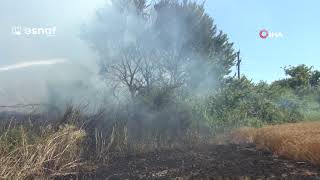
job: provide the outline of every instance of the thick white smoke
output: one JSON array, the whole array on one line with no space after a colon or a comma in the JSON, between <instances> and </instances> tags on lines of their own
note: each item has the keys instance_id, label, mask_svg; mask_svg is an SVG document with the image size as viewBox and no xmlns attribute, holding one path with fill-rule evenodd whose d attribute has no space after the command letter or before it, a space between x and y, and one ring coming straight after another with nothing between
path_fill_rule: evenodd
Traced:
<instances>
[{"instance_id":1,"label":"thick white smoke","mask_svg":"<svg viewBox=\"0 0 320 180\"><path fill-rule=\"evenodd\" d=\"M1 51L0 56L0 105L31 104L46 104L55 99L55 103L62 104L68 100L72 100L78 103L82 103L83 101L96 99L101 89L105 88L105 84L99 79L95 53L80 39L81 25L93 18L97 9L109 1L102 0L94 0L90 1L82 0L72 0L58 3L54 0L43 1L39 0L4 0L0 2L0 19L1 23L0 34L0 47ZM36 28L56 26L56 35L51 37L37 35L31 36L23 35L17 36L11 32L14 26L29 27L38 27ZM52 97L53 91L56 97Z\"/></svg>"}]
</instances>

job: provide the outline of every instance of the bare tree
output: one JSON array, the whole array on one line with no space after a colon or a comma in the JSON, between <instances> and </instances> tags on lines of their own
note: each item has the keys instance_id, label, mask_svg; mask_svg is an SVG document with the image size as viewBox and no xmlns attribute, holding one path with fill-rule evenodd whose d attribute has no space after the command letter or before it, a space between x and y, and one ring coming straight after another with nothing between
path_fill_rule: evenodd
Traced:
<instances>
[{"instance_id":1,"label":"bare tree","mask_svg":"<svg viewBox=\"0 0 320 180\"><path fill-rule=\"evenodd\" d=\"M175 89L181 87L184 83L184 76L186 73L182 66L183 62L180 58L172 53L164 52L157 50L148 50L140 46L135 45L121 49L119 52L120 55L105 69L111 79L118 85L122 85L122 87L126 87L130 94L133 99L139 96L150 96L153 90L161 88L161 89L166 91Z\"/></svg>"},{"instance_id":2,"label":"bare tree","mask_svg":"<svg viewBox=\"0 0 320 180\"><path fill-rule=\"evenodd\" d=\"M141 68L142 58L143 58L136 49L136 47L135 47L128 49L124 49L120 51L119 59L120 60L116 59L116 62L111 64L108 72L113 79L114 80L121 84L126 86L128 89L130 93L132 98L134 98L142 86L142 83L140 77L139 79Z\"/></svg>"}]
</instances>

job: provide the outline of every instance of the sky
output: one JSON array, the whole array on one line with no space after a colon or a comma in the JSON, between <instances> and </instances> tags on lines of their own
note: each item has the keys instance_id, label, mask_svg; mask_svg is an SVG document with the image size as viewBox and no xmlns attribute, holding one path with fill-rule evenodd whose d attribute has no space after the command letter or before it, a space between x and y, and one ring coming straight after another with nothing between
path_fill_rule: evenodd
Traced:
<instances>
[{"instance_id":1,"label":"sky","mask_svg":"<svg viewBox=\"0 0 320 180\"><path fill-rule=\"evenodd\" d=\"M271 0L267 1L253 0L207 0L205 6L207 11L214 19L219 29L228 34L231 42L234 42L236 50L241 49L242 67L242 73L257 82L261 80L270 82L285 76L281 67L289 65L307 64L320 70L320 60L317 53L320 52L320 34L319 12L320 1L316 0L307 0L303 1L293 0ZM81 25L89 21L94 16L94 12L106 2L103 0L71 0L66 1L48 0L0 0L0 67L20 63L31 61L39 61L55 59L63 59L74 62L80 66L86 66L95 67L96 63L95 58L95 54L79 37ZM56 36L50 37L41 36L23 37L13 35L11 31L13 26L42 27L57 27ZM260 39L259 34L260 29L266 29L270 32L282 32L283 38L274 38Z\"/></svg>"},{"instance_id":2,"label":"sky","mask_svg":"<svg viewBox=\"0 0 320 180\"><path fill-rule=\"evenodd\" d=\"M219 29L227 33L231 41L235 43L235 48L241 50L242 64L242 72L256 82L263 80L269 82L285 77L282 68L289 65L293 65L306 64L320 70L320 58L318 53L320 52L320 13L319 9L320 5L320 0L268 0L264 1L256 0L206 0L206 10L214 19ZM270 38L264 39L260 38L259 33L261 29L266 29L270 32L281 32L284 38Z\"/></svg>"}]
</instances>

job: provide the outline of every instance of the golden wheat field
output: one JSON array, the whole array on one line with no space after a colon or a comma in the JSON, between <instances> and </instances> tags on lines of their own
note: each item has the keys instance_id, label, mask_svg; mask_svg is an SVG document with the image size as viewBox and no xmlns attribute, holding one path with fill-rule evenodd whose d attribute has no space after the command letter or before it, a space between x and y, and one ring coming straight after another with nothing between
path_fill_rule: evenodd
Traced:
<instances>
[{"instance_id":1,"label":"golden wheat field","mask_svg":"<svg viewBox=\"0 0 320 180\"><path fill-rule=\"evenodd\" d=\"M231 138L234 143L252 143L256 144L257 148L263 148L271 150L274 154L292 159L304 161L308 161L314 164L320 164L320 122L300 122L302 123L287 124L268 126L260 128L242 128L235 130L231 133Z\"/></svg>"}]
</instances>

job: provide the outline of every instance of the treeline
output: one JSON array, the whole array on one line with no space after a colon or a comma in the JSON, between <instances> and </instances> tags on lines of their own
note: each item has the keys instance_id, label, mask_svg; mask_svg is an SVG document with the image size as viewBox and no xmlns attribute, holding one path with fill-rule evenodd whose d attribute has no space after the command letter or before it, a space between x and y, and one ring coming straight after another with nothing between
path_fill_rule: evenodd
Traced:
<instances>
[{"instance_id":1,"label":"treeline","mask_svg":"<svg viewBox=\"0 0 320 180\"><path fill-rule=\"evenodd\" d=\"M297 66L291 66L284 68L284 73L286 74L286 78L275 81L269 84L265 82L254 83L244 76L240 79L230 78L225 79L225 84L206 100L203 113L206 120L209 121L212 126L221 127L225 126L228 127L251 126L260 126L268 124L273 124L289 122L294 122L306 120L319 120L320 114L318 111L320 107L320 94L319 71L305 65L299 65Z\"/></svg>"}]
</instances>

